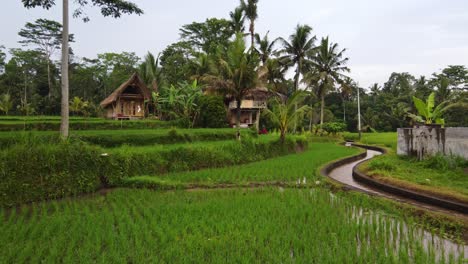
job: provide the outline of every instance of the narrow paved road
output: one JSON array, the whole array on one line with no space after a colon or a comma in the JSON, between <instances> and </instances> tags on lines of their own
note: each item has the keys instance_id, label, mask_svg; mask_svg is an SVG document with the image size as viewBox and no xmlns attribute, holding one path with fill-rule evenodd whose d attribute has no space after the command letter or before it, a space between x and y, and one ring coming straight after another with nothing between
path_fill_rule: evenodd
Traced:
<instances>
[{"instance_id":1,"label":"narrow paved road","mask_svg":"<svg viewBox=\"0 0 468 264\"><path fill-rule=\"evenodd\" d=\"M417 207L432 211L436 211L454 216L455 215L461 220L468 224L468 215L457 212L436 206L401 197L396 195L385 192L368 186L360 183L354 180L352 174L353 168L359 163L372 158L383 153L377 151L371 150L367 150L367 154L365 158L351 163L340 166L330 172L328 176L333 179L353 189L367 193L372 195L376 195L384 197L401 202L413 205Z\"/></svg>"}]
</instances>

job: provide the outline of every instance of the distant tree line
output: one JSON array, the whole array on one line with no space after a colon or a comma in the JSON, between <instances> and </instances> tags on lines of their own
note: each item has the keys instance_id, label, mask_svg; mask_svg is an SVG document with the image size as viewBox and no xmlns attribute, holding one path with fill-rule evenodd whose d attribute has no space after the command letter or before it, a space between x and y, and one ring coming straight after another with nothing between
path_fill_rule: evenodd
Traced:
<instances>
[{"instance_id":1,"label":"distant tree line","mask_svg":"<svg viewBox=\"0 0 468 264\"><path fill-rule=\"evenodd\" d=\"M416 77L408 73L392 73L387 82L363 88L347 76L348 71L346 52L326 37L319 40L309 25L298 25L289 37L271 38L268 33L262 36L255 32L255 23L258 18L257 7L258 0L241 1L239 6L229 14L229 19L219 18L209 18L204 21L183 25L180 29L180 41L171 44L158 54L149 53L143 58L139 58L134 52L102 53L93 58L78 57L70 47L69 66L70 100L74 114L99 115L99 103L128 78L134 72L138 72L153 93L150 105L154 105L153 114L167 120L185 118L188 125L194 124L202 106L200 94L222 95L221 99L228 95L240 102L249 91L258 87L265 87L276 94L282 94L286 98L301 90L305 91L300 100L295 100L295 109L301 109L301 116L294 116L294 129L310 129L314 126L330 122L340 122L350 131L357 130L357 91L360 91L363 129L370 131L393 131L398 127L409 126L413 123L408 113L415 112L411 97L425 98L434 91L436 101L468 103L468 69L461 65L452 65L431 76ZM54 55L62 39L60 23L45 19L27 23L19 33L23 47L10 49L0 46L0 111L4 114L27 115L35 114L48 115L60 115L60 63ZM461 104L446 111L446 124L450 126L468 126L468 113ZM280 109L279 100L272 100L270 106ZM261 119L267 127L271 122L266 114ZM79 37L70 33L69 42L79 41ZM86 107L86 111L81 111L78 106ZM288 72L294 73L289 78ZM300 107L307 104L307 109Z\"/></svg>"}]
</instances>

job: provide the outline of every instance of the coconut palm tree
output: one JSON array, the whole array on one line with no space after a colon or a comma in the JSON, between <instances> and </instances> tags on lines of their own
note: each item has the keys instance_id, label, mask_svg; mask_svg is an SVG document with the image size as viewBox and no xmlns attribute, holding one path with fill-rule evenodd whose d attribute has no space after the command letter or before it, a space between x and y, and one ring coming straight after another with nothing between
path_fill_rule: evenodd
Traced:
<instances>
[{"instance_id":1,"label":"coconut palm tree","mask_svg":"<svg viewBox=\"0 0 468 264\"><path fill-rule=\"evenodd\" d=\"M216 74L210 75L208 88L218 89L222 91L227 95L236 100L236 111L237 115L236 122L236 126L238 130L238 139L240 139L240 125L241 103L242 101L249 92L256 88L258 81L257 67L259 62L257 54L246 50L246 45L242 33L237 33L235 39L229 44L226 55L225 57L219 57L219 67Z\"/></svg>"},{"instance_id":2,"label":"coconut palm tree","mask_svg":"<svg viewBox=\"0 0 468 264\"><path fill-rule=\"evenodd\" d=\"M160 53L159 53L156 58L151 52L148 52L142 64L140 64L139 69L139 74L140 76L147 85L151 87L152 91L157 92L162 78L161 69L159 66L159 61Z\"/></svg>"},{"instance_id":3,"label":"coconut palm tree","mask_svg":"<svg viewBox=\"0 0 468 264\"><path fill-rule=\"evenodd\" d=\"M286 94L288 93L288 88L285 84L285 75L288 68L283 66L278 59L274 58L270 58L259 68L259 77L263 83L267 84L269 89L275 92Z\"/></svg>"},{"instance_id":4,"label":"coconut palm tree","mask_svg":"<svg viewBox=\"0 0 468 264\"><path fill-rule=\"evenodd\" d=\"M245 29L244 22L245 24L245 17L243 7L242 9L242 6L236 8L232 11L230 12L231 24L232 29L234 33L244 33Z\"/></svg>"},{"instance_id":5,"label":"coconut palm tree","mask_svg":"<svg viewBox=\"0 0 468 264\"><path fill-rule=\"evenodd\" d=\"M269 40L268 36L269 32L268 31L262 39L259 34L255 34L255 41L259 48L255 48L255 49L259 55L262 62L262 65L265 65L266 61L275 53L274 48L275 43L279 40L277 39L276 39L272 41Z\"/></svg>"},{"instance_id":6,"label":"coconut palm tree","mask_svg":"<svg viewBox=\"0 0 468 264\"><path fill-rule=\"evenodd\" d=\"M247 3L243 0L241 0L241 7L245 14L245 16L250 22L249 30L251 37L251 48L250 46L251 52L254 48L254 44L255 26L255 21L258 17L257 6L259 0L247 0Z\"/></svg>"},{"instance_id":7,"label":"coconut palm tree","mask_svg":"<svg viewBox=\"0 0 468 264\"><path fill-rule=\"evenodd\" d=\"M303 72L304 66L308 56L308 54L312 53L315 49L315 45L316 37L312 35L312 28L307 25L297 25L295 32L291 34L288 41L282 38L280 38L284 48L280 52L281 56L280 59L285 65L292 66L296 65L296 69L294 79L294 91L298 90L300 76Z\"/></svg>"},{"instance_id":8,"label":"coconut palm tree","mask_svg":"<svg viewBox=\"0 0 468 264\"><path fill-rule=\"evenodd\" d=\"M303 91L297 91L292 94L287 100L282 100L281 98L277 97L274 98L271 109L265 109L264 112L266 116L270 117L273 123L275 123L280 131L280 139L283 143L286 135L289 129L295 129L295 121L305 113L309 111L309 106L304 105L296 110L296 106L302 103L307 95L307 93Z\"/></svg>"},{"instance_id":9,"label":"coconut palm tree","mask_svg":"<svg viewBox=\"0 0 468 264\"><path fill-rule=\"evenodd\" d=\"M200 53L197 57L192 60L191 69L192 73L193 73L190 78L190 79L195 80L200 83L205 81L206 76L210 74L215 71L215 62L213 58L216 56L211 56L205 53Z\"/></svg>"},{"instance_id":10,"label":"coconut palm tree","mask_svg":"<svg viewBox=\"0 0 468 264\"><path fill-rule=\"evenodd\" d=\"M348 77L344 78L340 83L340 96L342 100L343 108L343 120L346 124L346 100L349 99L349 98L353 91L354 87L356 87L356 86L352 79Z\"/></svg>"},{"instance_id":11,"label":"coconut palm tree","mask_svg":"<svg viewBox=\"0 0 468 264\"><path fill-rule=\"evenodd\" d=\"M322 38L321 43L317 50L310 58L309 65L310 72L308 73L307 82L311 85L315 85L318 96L321 98L321 116L320 123L323 127L323 119L325 102L324 99L326 94L330 91L334 89L335 84L345 77L344 72L349 72L349 69L346 65L348 58L343 58L345 50L347 49L339 50L337 43L330 43L328 37L326 38Z\"/></svg>"}]
</instances>

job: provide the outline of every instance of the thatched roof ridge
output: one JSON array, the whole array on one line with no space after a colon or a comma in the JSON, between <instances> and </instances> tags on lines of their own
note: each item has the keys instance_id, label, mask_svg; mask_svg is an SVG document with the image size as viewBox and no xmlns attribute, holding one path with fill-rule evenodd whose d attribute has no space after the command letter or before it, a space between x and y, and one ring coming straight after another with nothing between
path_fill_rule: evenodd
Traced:
<instances>
[{"instance_id":1,"label":"thatched roof ridge","mask_svg":"<svg viewBox=\"0 0 468 264\"><path fill-rule=\"evenodd\" d=\"M124 92L127 87L133 84L134 85L139 88L145 100L147 100L151 98L151 92L138 75L137 73L134 73L129 79L120 86L106 98L100 103L100 106L104 108L109 105L118 100L119 96Z\"/></svg>"}]
</instances>

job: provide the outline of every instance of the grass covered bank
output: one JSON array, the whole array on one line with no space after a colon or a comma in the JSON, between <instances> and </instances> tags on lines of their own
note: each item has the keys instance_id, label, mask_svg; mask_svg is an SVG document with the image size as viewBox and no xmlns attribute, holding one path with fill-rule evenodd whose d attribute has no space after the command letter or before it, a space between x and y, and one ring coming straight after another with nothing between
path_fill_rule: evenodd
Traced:
<instances>
[{"instance_id":1,"label":"grass covered bank","mask_svg":"<svg viewBox=\"0 0 468 264\"><path fill-rule=\"evenodd\" d=\"M462 159L462 158L438 155L434 157L430 157L422 161L417 161L414 157L398 156L393 152L388 153L388 154L376 157L371 160L366 162L359 167L359 170L380 181L404 188L424 193L445 199L449 199L468 203L468 161Z\"/></svg>"},{"instance_id":2,"label":"grass covered bank","mask_svg":"<svg viewBox=\"0 0 468 264\"><path fill-rule=\"evenodd\" d=\"M383 182L403 188L420 192L430 195L445 199L450 199L461 202L468 203L468 161L456 157L439 155L434 157L429 157L422 161L419 161L413 157L401 156L396 155L397 141L397 133L363 133L362 138L360 142L364 144L384 146L390 149L388 153L384 155L376 157L360 166L359 170L376 179ZM357 133L344 133L344 139L358 140Z\"/></svg>"},{"instance_id":3,"label":"grass covered bank","mask_svg":"<svg viewBox=\"0 0 468 264\"><path fill-rule=\"evenodd\" d=\"M378 210L381 205L369 197L341 193L334 195L323 189L289 189L268 188L255 190L238 190L157 192L146 190L117 189L104 196L39 204L31 208L25 207L20 210L10 212L0 209L0 263L16 262L45 263L69 262L92 263L146 263L150 262L167 263L305 263L309 262L334 263L462 263L462 256L455 257L456 247L443 252L440 241L431 238L432 233L426 233L428 239L424 240L424 233L416 226L411 218L390 214L392 207L387 208L385 213Z\"/></svg>"},{"instance_id":4,"label":"grass covered bank","mask_svg":"<svg viewBox=\"0 0 468 264\"><path fill-rule=\"evenodd\" d=\"M124 180L124 186L135 187L144 187L156 189L162 189L185 188L191 186L205 186L207 187L222 184L236 184L245 185L250 183L269 182L275 182L294 183L299 179L304 186L304 178L306 185L310 185L323 184L323 179L316 172L318 168L327 163L342 157L349 156L359 153L359 150L355 148L346 148L333 142L325 142L323 143L310 143L308 149L304 152L246 164L245 165L220 168L213 168L196 171L187 172L173 173L157 176L138 176Z\"/></svg>"},{"instance_id":5,"label":"grass covered bank","mask_svg":"<svg viewBox=\"0 0 468 264\"><path fill-rule=\"evenodd\" d=\"M343 134L343 138L346 140L350 140L362 143L362 144L371 145L377 145L393 149L395 151L396 151L397 145L397 133L395 132L373 133L362 133L362 136L360 141L358 133L351 133L347 132Z\"/></svg>"},{"instance_id":6,"label":"grass covered bank","mask_svg":"<svg viewBox=\"0 0 468 264\"><path fill-rule=\"evenodd\" d=\"M124 145L135 146L141 146L159 144L165 144L188 143L198 141L232 140L236 138L236 130L230 128L224 129L178 129L173 128L169 129L146 129L98 130L71 131L70 139L77 139L92 144L108 148L117 147ZM28 132L0 132L0 148L6 148L17 143L27 143L31 142L31 144L42 143L54 144L59 142L59 133L50 131L30 131ZM242 136L254 136L253 130L242 130Z\"/></svg>"},{"instance_id":7,"label":"grass covered bank","mask_svg":"<svg viewBox=\"0 0 468 264\"><path fill-rule=\"evenodd\" d=\"M118 184L125 178L138 175L160 175L165 173L197 170L207 168L241 164L293 153L307 148L308 141L302 137L290 137L283 145L274 137L270 136L257 139L246 137L240 142L234 140L217 142L203 142L165 147L147 147L135 148L127 147L114 149L113 152L82 142L73 140L64 143L50 144L30 142L14 145L0 152L0 206L12 206L23 203L68 196L91 192L103 186L113 186Z\"/></svg>"}]
</instances>

